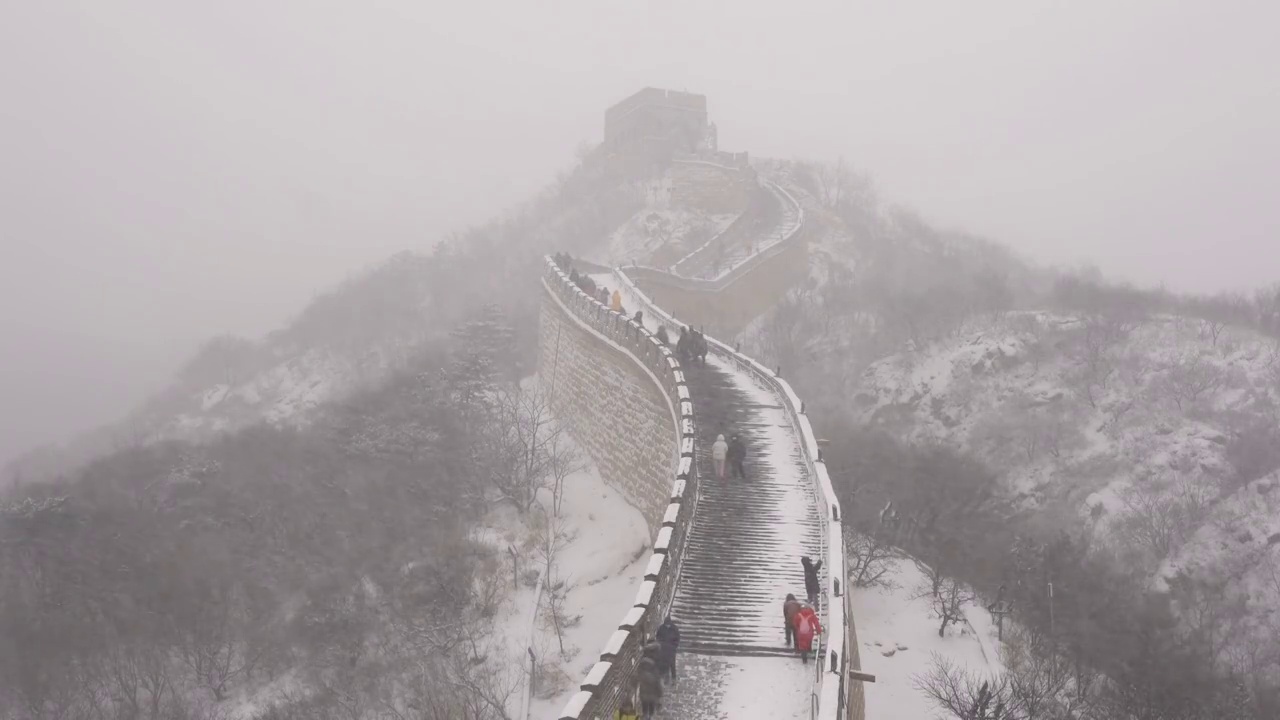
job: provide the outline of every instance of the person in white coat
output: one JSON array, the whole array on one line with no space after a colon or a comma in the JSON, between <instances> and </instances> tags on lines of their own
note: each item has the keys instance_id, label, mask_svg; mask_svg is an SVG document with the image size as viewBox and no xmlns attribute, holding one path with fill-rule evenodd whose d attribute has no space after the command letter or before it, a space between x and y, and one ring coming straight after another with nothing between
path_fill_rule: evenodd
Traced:
<instances>
[{"instance_id":1,"label":"person in white coat","mask_svg":"<svg viewBox=\"0 0 1280 720\"><path fill-rule=\"evenodd\" d=\"M723 434L719 434L712 446L712 458L716 477L721 480L725 480L726 460L728 449L728 445Z\"/></svg>"}]
</instances>

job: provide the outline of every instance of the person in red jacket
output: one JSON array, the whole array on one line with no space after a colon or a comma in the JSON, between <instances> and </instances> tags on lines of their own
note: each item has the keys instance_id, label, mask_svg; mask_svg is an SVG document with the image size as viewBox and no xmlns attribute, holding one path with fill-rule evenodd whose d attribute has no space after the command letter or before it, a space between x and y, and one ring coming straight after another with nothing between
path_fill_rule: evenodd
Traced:
<instances>
[{"instance_id":1,"label":"person in red jacket","mask_svg":"<svg viewBox=\"0 0 1280 720\"><path fill-rule=\"evenodd\" d=\"M796 648L801 653L802 661L806 663L813 648L813 643L816 636L823 632L814 609L808 605L802 605L795 613L792 619Z\"/></svg>"}]
</instances>

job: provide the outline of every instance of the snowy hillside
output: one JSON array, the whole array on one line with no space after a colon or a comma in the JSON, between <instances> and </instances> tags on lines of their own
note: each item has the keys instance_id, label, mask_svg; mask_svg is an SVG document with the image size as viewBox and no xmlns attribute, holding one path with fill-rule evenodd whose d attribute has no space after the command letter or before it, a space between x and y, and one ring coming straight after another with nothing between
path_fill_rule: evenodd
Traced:
<instances>
[{"instance_id":1,"label":"snowy hillside","mask_svg":"<svg viewBox=\"0 0 1280 720\"><path fill-rule=\"evenodd\" d=\"M697 208L682 206L672 201L672 178L665 174L641 184L639 189L645 204L632 217L611 233L599 247L584 254L585 259L611 267L624 264L638 264L659 267L669 266L697 248L730 225L738 215L733 213L711 213Z\"/></svg>"},{"instance_id":2,"label":"snowy hillside","mask_svg":"<svg viewBox=\"0 0 1280 720\"><path fill-rule=\"evenodd\" d=\"M926 599L917 596L924 577L912 561L896 557L890 564L891 587L854 588L852 595L852 607L856 620L862 671L875 675L876 682L865 686L866 716L880 720L919 720L943 716L929 697L917 687L939 657L974 675L984 677L1001 673L1000 651L988 612L970 602L964 607L964 624L949 627L943 638L938 635L937 622Z\"/></svg>"},{"instance_id":3,"label":"snowy hillside","mask_svg":"<svg viewBox=\"0 0 1280 720\"><path fill-rule=\"evenodd\" d=\"M1051 526L1095 530L1129 565L1150 574L1157 589L1182 570L1200 583L1224 580L1255 617L1267 616L1280 600L1276 571L1280 538L1280 501L1277 476L1256 477L1275 468L1273 439L1280 399L1280 343L1250 331L1165 315L1134 321L1027 312L977 324L923 351L900 353L870 365L852 402L860 419L916 441L939 442L978 456L999 472L1005 490L1024 513L1035 513Z\"/></svg>"}]
</instances>

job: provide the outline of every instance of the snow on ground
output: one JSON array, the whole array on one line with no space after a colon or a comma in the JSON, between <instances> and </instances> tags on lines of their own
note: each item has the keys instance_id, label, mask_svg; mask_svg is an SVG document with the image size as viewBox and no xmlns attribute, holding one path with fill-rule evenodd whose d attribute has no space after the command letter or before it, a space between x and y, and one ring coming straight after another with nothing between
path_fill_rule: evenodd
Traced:
<instances>
[{"instance_id":1,"label":"snow on ground","mask_svg":"<svg viewBox=\"0 0 1280 720\"><path fill-rule=\"evenodd\" d=\"M585 254L586 259L608 266L632 263L665 267L675 262L726 228L737 218L737 214L710 213L690 208L676 207L671 204L671 178L664 176L644 184L645 206L631 218L614 231L601 246Z\"/></svg>"},{"instance_id":2,"label":"snow on ground","mask_svg":"<svg viewBox=\"0 0 1280 720\"><path fill-rule=\"evenodd\" d=\"M221 402L226 396L230 389L230 386L226 384L217 384L204 393L201 400L201 409L206 411Z\"/></svg>"},{"instance_id":3,"label":"snow on ground","mask_svg":"<svg viewBox=\"0 0 1280 720\"><path fill-rule=\"evenodd\" d=\"M936 652L973 673L995 673L1001 671L993 629L986 610L973 605L965 610L970 623L962 627L950 626L945 637L938 637L938 621L924 599L913 599L924 577L910 559L895 560L894 588L853 589L852 606L860 647L862 670L876 676L876 683L866 683L866 716L878 720L923 720L942 717L925 695L913 687L914 677L928 672Z\"/></svg>"},{"instance_id":4,"label":"snow on ground","mask_svg":"<svg viewBox=\"0 0 1280 720\"><path fill-rule=\"evenodd\" d=\"M696 688L696 693L681 692L674 695L669 691L658 716L661 720L810 720L811 696L816 665L812 662L805 664L797 657L732 657L701 655L680 655L678 662L679 679L677 687L684 690L690 687Z\"/></svg>"},{"instance_id":5,"label":"snow on ground","mask_svg":"<svg viewBox=\"0 0 1280 720\"><path fill-rule=\"evenodd\" d=\"M626 502L620 493L606 485L584 452L585 467L566 478L561 513L566 544L557 552L553 577L568 586L564 606L571 625L564 630L564 654L560 655L558 639L546 612L546 597L551 588L544 590L531 644L536 656L561 671L548 673L541 689L535 685L531 717L552 717L563 708L633 602L649 557L650 531L641 513ZM529 618L535 598L533 588L522 582L495 620L494 637L503 639L514 668L528 669ZM501 508L480 533L494 544L528 542L534 531L506 508ZM532 548L526 548L525 567L541 569ZM520 700L513 697L510 712L515 717ZM548 683L559 682L554 692L549 692ZM550 508L550 496L542 498L544 506Z\"/></svg>"},{"instance_id":6,"label":"snow on ground","mask_svg":"<svg viewBox=\"0 0 1280 720\"><path fill-rule=\"evenodd\" d=\"M1243 612L1229 620L1230 634L1245 639L1269 633L1280 592L1280 478L1273 476L1243 484L1236 465L1248 470L1253 444L1269 442L1261 429L1273 427L1280 402L1280 342L1244 328L1211 328L1192 318L1160 315L1107 335L1090 335L1089 319L1025 311L972 326L968 332L872 364L863 375L856 401L864 419L910 441L943 442L980 457L1000 473L1010 500L1052 522L1094 533L1130 568L1148 575L1152 589L1168 592L1175 577L1185 575L1189 587L1223 587L1228 598L1239 603ZM1150 517L1178 518L1165 545L1143 533ZM1099 360L1090 361L1090 342L1098 342ZM1091 378L1091 362L1098 362L1101 381Z\"/></svg>"},{"instance_id":7,"label":"snow on ground","mask_svg":"<svg viewBox=\"0 0 1280 720\"><path fill-rule=\"evenodd\" d=\"M1247 330L1228 328L1215 344L1196 320L1163 316L1150 319L1103 347L1101 381L1091 381L1086 354L1089 330L1080 319L1043 313L1015 313L918 352L906 352L875 363L864 373L857 401L864 419L916 441L943 442L971 452L1000 468L1010 494L1029 508L1049 508L1084 521L1093 516L1104 531L1126 517L1125 496L1136 484L1162 495L1183 490L1188 474L1212 497L1234 472L1226 455L1229 436L1244 421L1271 422L1270 414L1280 401L1275 344Z\"/></svg>"}]
</instances>

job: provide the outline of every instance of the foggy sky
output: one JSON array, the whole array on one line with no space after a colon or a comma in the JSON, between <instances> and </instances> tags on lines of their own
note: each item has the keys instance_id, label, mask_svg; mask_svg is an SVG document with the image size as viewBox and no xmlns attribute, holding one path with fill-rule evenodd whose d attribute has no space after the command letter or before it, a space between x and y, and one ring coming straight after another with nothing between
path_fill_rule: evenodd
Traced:
<instances>
[{"instance_id":1,"label":"foggy sky","mask_svg":"<svg viewBox=\"0 0 1280 720\"><path fill-rule=\"evenodd\" d=\"M706 93L722 147L768 157L844 158L874 176L883 196L913 207L937 223L995 237L1046 263L1092 261L1113 276L1196 291L1248 288L1280 279L1280 46L1273 41L1280 10L1274 2L982 2L725 2L572 0L541 3L287 0L227 3L51 0L4 4L0 16L0 457L115 418L159 386L200 341L220 331L257 336L288 320L318 291L399 249L427 249L445 233L482 221L535 192L571 161L579 142L600 140L603 108L647 84Z\"/></svg>"}]
</instances>

